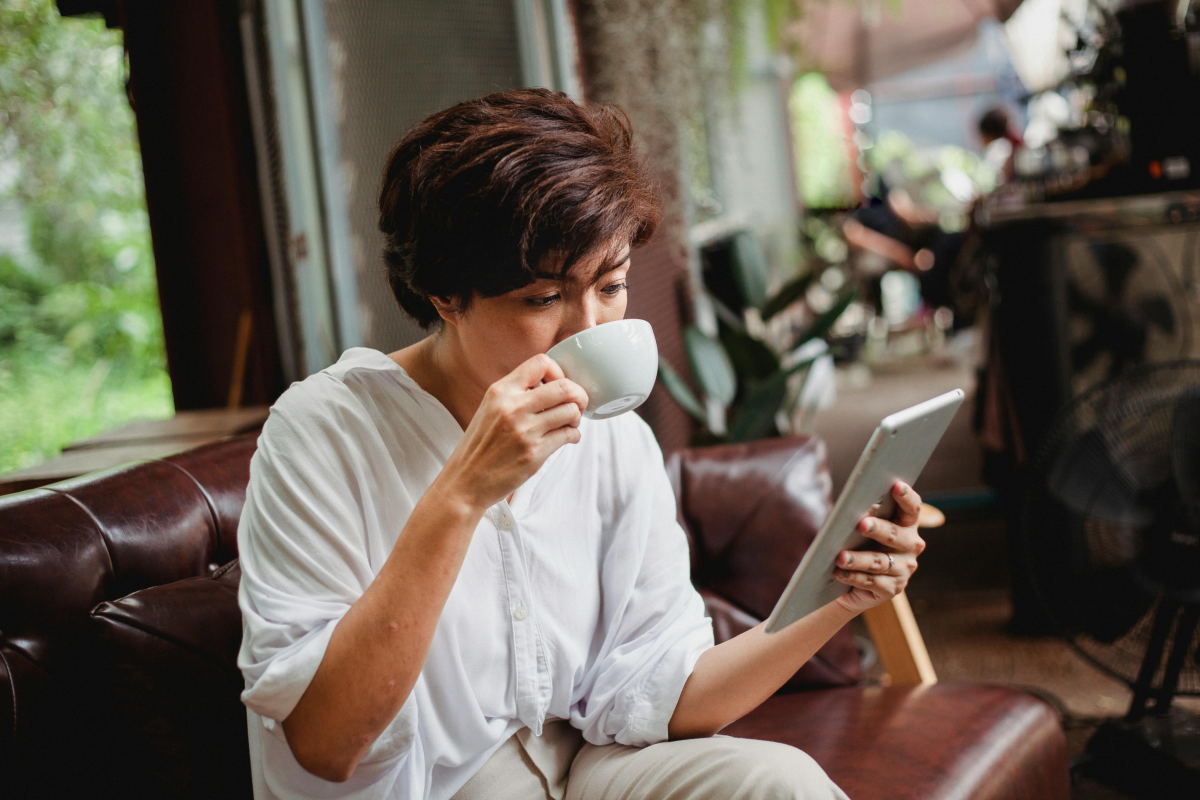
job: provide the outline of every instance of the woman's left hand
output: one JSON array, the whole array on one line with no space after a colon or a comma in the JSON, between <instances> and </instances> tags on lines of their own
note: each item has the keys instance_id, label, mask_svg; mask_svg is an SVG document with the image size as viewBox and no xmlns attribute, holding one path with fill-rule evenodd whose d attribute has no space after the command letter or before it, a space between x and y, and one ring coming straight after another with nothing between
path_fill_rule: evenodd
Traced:
<instances>
[{"instance_id":1,"label":"woman's left hand","mask_svg":"<svg viewBox=\"0 0 1200 800\"><path fill-rule=\"evenodd\" d=\"M841 551L835 563L835 578L840 582L854 588L842 596L835 601L854 613L859 613L887 601L904 591L910 577L917 569L917 559L927 545L917 532L918 519L922 504L919 495L907 484L897 481L892 488L892 495L896 502L896 510L891 520L885 520L872 516L865 517L859 524L858 530L864 536L880 543L881 550Z\"/></svg>"}]
</instances>

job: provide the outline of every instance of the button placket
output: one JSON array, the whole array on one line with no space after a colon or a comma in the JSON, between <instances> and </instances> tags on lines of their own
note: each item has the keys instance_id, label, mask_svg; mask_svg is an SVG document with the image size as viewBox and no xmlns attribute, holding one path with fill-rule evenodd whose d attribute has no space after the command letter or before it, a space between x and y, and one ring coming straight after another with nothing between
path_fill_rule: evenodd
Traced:
<instances>
[{"instance_id":1,"label":"button placket","mask_svg":"<svg viewBox=\"0 0 1200 800\"><path fill-rule=\"evenodd\" d=\"M512 643L514 654L514 676L518 715L521 721L536 731L540 730L541 704L539 700L539 630L534 621L528 619L531 614L529 584L519 527L507 503L502 502L493 508L492 515L497 530L511 618Z\"/></svg>"}]
</instances>

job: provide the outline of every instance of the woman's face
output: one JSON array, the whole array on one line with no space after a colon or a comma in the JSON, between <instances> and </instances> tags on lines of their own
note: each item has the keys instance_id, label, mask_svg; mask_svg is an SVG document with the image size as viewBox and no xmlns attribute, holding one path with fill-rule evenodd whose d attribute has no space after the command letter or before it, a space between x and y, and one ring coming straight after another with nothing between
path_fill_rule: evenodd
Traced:
<instances>
[{"instance_id":1,"label":"woman's face","mask_svg":"<svg viewBox=\"0 0 1200 800\"><path fill-rule=\"evenodd\" d=\"M569 272L564 280L545 278L523 288L492 298L474 297L464 313L443 313L446 324L443 334L455 337L472 379L483 388L505 376L530 357L545 352L559 342L584 329L624 318L627 301L626 277L629 269L629 246L615 249L615 257L605 253L581 259Z\"/></svg>"}]
</instances>

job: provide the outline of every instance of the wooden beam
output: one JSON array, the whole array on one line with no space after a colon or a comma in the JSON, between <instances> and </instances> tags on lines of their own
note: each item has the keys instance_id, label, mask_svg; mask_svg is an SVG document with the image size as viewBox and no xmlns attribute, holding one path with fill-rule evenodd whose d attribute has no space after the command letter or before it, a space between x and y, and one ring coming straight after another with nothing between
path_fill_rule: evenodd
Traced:
<instances>
[{"instance_id":1,"label":"wooden beam","mask_svg":"<svg viewBox=\"0 0 1200 800\"><path fill-rule=\"evenodd\" d=\"M214 408L227 405L242 310L251 309L253 330L246 353L241 401L247 405L271 404L286 387L277 350L272 294L240 30L238 0L195 0L163 3L156 0L122 0L121 7L130 74L129 81L138 130L167 359L176 410Z\"/></svg>"},{"instance_id":2,"label":"wooden beam","mask_svg":"<svg viewBox=\"0 0 1200 800\"><path fill-rule=\"evenodd\" d=\"M880 658L892 685L929 685L937 683L937 677L906 595L900 594L889 602L863 612L863 619L877 647Z\"/></svg>"}]
</instances>

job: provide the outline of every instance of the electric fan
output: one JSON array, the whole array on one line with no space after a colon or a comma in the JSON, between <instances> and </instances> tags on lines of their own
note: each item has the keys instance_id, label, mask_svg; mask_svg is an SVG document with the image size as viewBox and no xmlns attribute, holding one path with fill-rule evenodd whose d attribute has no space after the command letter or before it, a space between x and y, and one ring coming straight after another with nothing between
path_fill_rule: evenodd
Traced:
<instances>
[{"instance_id":1,"label":"electric fan","mask_svg":"<svg viewBox=\"0 0 1200 800\"><path fill-rule=\"evenodd\" d=\"M1200 360L1159 363L1132 368L1082 394L1058 416L1031 468L1021 527L1030 574L1048 615L1085 658L1133 688L1133 700L1124 720L1105 722L1088 744L1088 753L1078 765L1082 773L1142 798L1200 798L1200 719L1171 706L1176 695L1200 695L1200 666L1197 662L1197 624L1200 619Z\"/></svg>"},{"instance_id":2,"label":"electric fan","mask_svg":"<svg viewBox=\"0 0 1200 800\"><path fill-rule=\"evenodd\" d=\"M1166 262L1166 254L1146 243L1139 247L1117 241L1090 238L1073 246L1068 261L1066 289L1073 389L1078 393L1106 378L1114 377L1130 366L1186 357L1190 353L1191 322L1182 281L1176 270Z\"/></svg>"}]
</instances>

